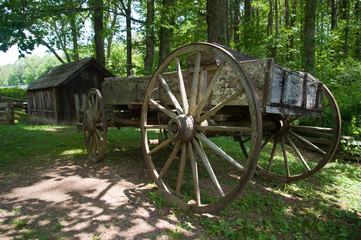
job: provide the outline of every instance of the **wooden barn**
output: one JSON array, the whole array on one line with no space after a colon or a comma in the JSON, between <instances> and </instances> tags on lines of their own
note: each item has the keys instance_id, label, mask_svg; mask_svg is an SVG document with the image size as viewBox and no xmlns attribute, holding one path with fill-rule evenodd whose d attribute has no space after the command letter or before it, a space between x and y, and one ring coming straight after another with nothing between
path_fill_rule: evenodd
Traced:
<instances>
[{"instance_id":1,"label":"wooden barn","mask_svg":"<svg viewBox=\"0 0 361 240\"><path fill-rule=\"evenodd\" d=\"M67 125L73 125L80 121L82 117L82 111L88 90L92 88L97 88L101 90L101 85L105 77L114 77L114 75L96 61L93 57L84 59L52 68L27 87L28 101L28 112L31 123L44 124Z\"/></svg>"}]
</instances>

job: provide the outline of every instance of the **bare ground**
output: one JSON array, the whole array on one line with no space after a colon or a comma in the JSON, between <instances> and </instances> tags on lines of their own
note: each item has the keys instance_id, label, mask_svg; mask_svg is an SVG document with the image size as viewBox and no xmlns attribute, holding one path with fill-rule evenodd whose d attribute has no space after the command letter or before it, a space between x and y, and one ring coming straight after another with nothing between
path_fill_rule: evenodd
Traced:
<instances>
[{"instance_id":1,"label":"bare ground","mask_svg":"<svg viewBox=\"0 0 361 240\"><path fill-rule=\"evenodd\" d=\"M145 163L141 161L131 161L114 164L110 163L102 163L97 165L92 163L86 164L86 161L62 160L54 160L46 166L38 167L20 166L16 165L12 166L12 171L7 171L6 175L0 175L0 239L28 239L35 235L39 238L48 239L171 239L179 235L183 239L206 239L202 226L189 224L187 214L181 214L181 220L173 214L174 208L167 207L157 208L149 196L150 189L155 188L150 182Z\"/></svg>"}]
</instances>

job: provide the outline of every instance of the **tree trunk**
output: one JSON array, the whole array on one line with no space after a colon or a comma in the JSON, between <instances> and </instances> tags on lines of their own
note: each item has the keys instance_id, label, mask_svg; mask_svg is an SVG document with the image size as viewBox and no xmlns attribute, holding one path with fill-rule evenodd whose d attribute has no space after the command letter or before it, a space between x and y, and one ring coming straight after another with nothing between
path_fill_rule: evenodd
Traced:
<instances>
[{"instance_id":1,"label":"tree trunk","mask_svg":"<svg viewBox=\"0 0 361 240\"><path fill-rule=\"evenodd\" d=\"M108 45L107 43L107 60L109 63L111 56L111 52L112 42L114 34L114 29L116 24L117 16L117 7L115 7L114 10L113 18L111 22L110 31L111 29L111 34L108 36L107 41Z\"/></svg>"},{"instance_id":2,"label":"tree trunk","mask_svg":"<svg viewBox=\"0 0 361 240\"><path fill-rule=\"evenodd\" d=\"M249 47L251 45L250 40L251 42L250 31L251 30L249 25L251 21L251 0L245 0L244 3L244 26L242 35L243 39L243 44L245 48Z\"/></svg>"},{"instance_id":3,"label":"tree trunk","mask_svg":"<svg viewBox=\"0 0 361 240\"><path fill-rule=\"evenodd\" d=\"M289 31L290 27L290 13L289 4L289 0L285 0L285 21L286 29L288 29Z\"/></svg>"},{"instance_id":4,"label":"tree trunk","mask_svg":"<svg viewBox=\"0 0 361 240\"><path fill-rule=\"evenodd\" d=\"M273 27L273 0L269 0L269 11L268 16L267 31L267 36L268 36L272 35Z\"/></svg>"},{"instance_id":5,"label":"tree trunk","mask_svg":"<svg viewBox=\"0 0 361 240\"><path fill-rule=\"evenodd\" d=\"M102 34L103 28L103 0L90 0L89 3L93 11L93 15L94 33L95 48L96 56L97 61L102 65L105 66L105 57L104 42L104 38Z\"/></svg>"},{"instance_id":6,"label":"tree trunk","mask_svg":"<svg viewBox=\"0 0 361 240\"><path fill-rule=\"evenodd\" d=\"M355 4L355 18L357 25L357 29L355 35L355 48L354 52L355 58L361 61L361 40L360 42L361 36L361 16L361 4L357 1Z\"/></svg>"},{"instance_id":7,"label":"tree trunk","mask_svg":"<svg viewBox=\"0 0 361 240\"><path fill-rule=\"evenodd\" d=\"M61 26L60 30L57 25L57 23L55 19L53 19L53 20L51 23L53 26L55 32L58 39L58 41L57 41L59 45L61 50L63 51L68 63L71 62L71 58L68 52L68 49L66 45L67 44L66 40L67 40L65 36L64 23L62 22L60 22Z\"/></svg>"},{"instance_id":8,"label":"tree trunk","mask_svg":"<svg viewBox=\"0 0 361 240\"><path fill-rule=\"evenodd\" d=\"M289 33L291 28L290 23L290 15L289 0L285 0L285 26L288 31ZM290 42L289 39L287 43L286 41L286 60L288 60L290 59L290 55L289 57L291 51L290 50Z\"/></svg>"},{"instance_id":9,"label":"tree trunk","mask_svg":"<svg viewBox=\"0 0 361 240\"><path fill-rule=\"evenodd\" d=\"M215 42L223 45L228 46L227 37L227 22L228 16L227 12L228 8L228 0L207 0L207 14L206 18L208 29L208 42Z\"/></svg>"},{"instance_id":10,"label":"tree trunk","mask_svg":"<svg viewBox=\"0 0 361 240\"><path fill-rule=\"evenodd\" d=\"M240 37L239 30L240 21L240 0L236 0L234 1L233 10L233 40L237 47Z\"/></svg>"},{"instance_id":11,"label":"tree trunk","mask_svg":"<svg viewBox=\"0 0 361 240\"><path fill-rule=\"evenodd\" d=\"M72 33L73 49L73 54L74 60L79 60L78 45L78 40L77 35L78 33L76 24L75 19L76 21L75 16L71 16L71 27Z\"/></svg>"},{"instance_id":12,"label":"tree trunk","mask_svg":"<svg viewBox=\"0 0 361 240\"><path fill-rule=\"evenodd\" d=\"M343 46L344 58L346 59L348 56L348 51L349 45L348 47L349 41L349 31L350 13L350 7L349 0L342 0L342 5L341 16L342 18L345 22L344 34L343 39Z\"/></svg>"},{"instance_id":13,"label":"tree trunk","mask_svg":"<svg viewBox=\"0 0 361 240\"><path fill-rule=\"evenodd\" d=\"M171 49L171 38L172 40L174 30L173 29L175 22L175 18L172 10L171 9L174 5L176 1L174 0L163 0L163 4L161 16L163 26L160 29L159 36L160 40L159 53L159 63L170 53Z\"/></svg>"},{"instance_id":14,"label":"tree trunk","mask_svg":"<svg viewBox=\"0 0 361 240\"><path fill-rule=\"evenodd\" d=\"M304 52L303 56L304 58L303 67L305 71L310 71L314 70L315 64L315 45L314 47L315 39L315 30L316 8L316 0L308 0L305 4L305 10L304 31Z\"/></svg>"},{"instance_id":15,"label":"tree trunk","mask_svg":"<svg viewBox=\"0 0 361 240\"><path fill-rule=\"evenodd\" d=\"M65 64L65 62L57 53L53 47L52 47L46 42L42 39L40 38L37 39L41 42L41 44L47 47L50 52L52 52L55 57L63 64Z\"/></svg>"},{"instance_id":16,"label":"tree trunk","mask_svg":"<svg viewBox=\"0 0 361 240\"><path fill-rule=\"evenodd\" d=\"M155 46L154 39L154 28L153 24L154 22L154 0L148 0L147 3L147 9L146 30L146 37L145 41L146 49L146 53L144 61L144 67L146 71L150 71L151 70L153 66L154 56L154 44Z\"/></svg>"},{"instance_id":17,"label":"tree trunk","mask_svg":"<svg viewBox=\"0 0 361 240\"><path fill-rule=\"evenodd\" d=\"M279 26L278 11L278 0L275 0L275 39L278 39L279 35Z\"/></svg>"},{"instance_id":18,"label":"tree trunk","mask_svg":"<svg viewBox=\"0 0 361 240\"><path fill-rule=\"evenodd\" d=\"M132 45L131 40L132 42L131 25L131 0L128 0L127 5L127 9L125 9L127 17L126 18L126 29L127 47L127 76L129 76L133 75L132 70Z\"/></svg>"},{"instance_id":19,"label":"tree trunk","mask_svg":"<svg viewBox=\"0 0 361 240\"><path fill-rule=\"evenodd\" d=\"M297 4L297 0L292 0L292 6L290 12L291 12L290 16L289 25L289 29L293 29L295 26L296 22ZM288 60L292 60L293 58L294 40L294 35L293 30L292 32L289 36L289 47L288 56Z\"/></svg>"},{"instance_id":20,"label":"tree trunk","mask_svg":"<svg viewBox=\"0 0 361 240\"><path fill-rule=\"evenodd\" d=\"M337 10L336 0L331 0L331 30L337 29L336 28L336 22L337 24L336 20L337 16L336 15L336 8Z\"/></svg>"}]
</instances>

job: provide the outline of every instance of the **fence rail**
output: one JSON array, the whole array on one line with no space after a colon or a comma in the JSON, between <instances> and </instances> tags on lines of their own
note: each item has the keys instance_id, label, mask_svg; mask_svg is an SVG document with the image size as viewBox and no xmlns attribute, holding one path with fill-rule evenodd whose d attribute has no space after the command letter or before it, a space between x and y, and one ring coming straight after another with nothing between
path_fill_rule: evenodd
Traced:
<instances>
[{"instance_id":1,"label":"fence rail","mask_svg":"<svg viewBox=\"0 0 361 240\"><path fill-rule=\"evenodd\" d=\"M12 103L6 102L0 102L0 122L6 122L6 124L10 125L14 125L14 108Z\"/></svg>"}]
</instances>

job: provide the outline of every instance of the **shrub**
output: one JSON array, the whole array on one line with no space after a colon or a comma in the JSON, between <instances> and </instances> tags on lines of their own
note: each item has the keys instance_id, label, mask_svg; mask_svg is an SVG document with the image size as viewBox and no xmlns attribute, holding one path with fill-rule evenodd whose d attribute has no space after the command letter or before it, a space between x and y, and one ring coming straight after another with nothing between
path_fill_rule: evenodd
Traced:
<instances>
[{"instance_id":1,"label":"shrub","mask_svg":"<svg viewBox=\"0 0 361 240\"><path fill-rule=\"evenodd\" d=\"M2 88L4 89L0 89L0 93L2 96L14 98L23 99L27 99L27 94L26 90L19 88Z\"/></svg>"}]
</instances>

